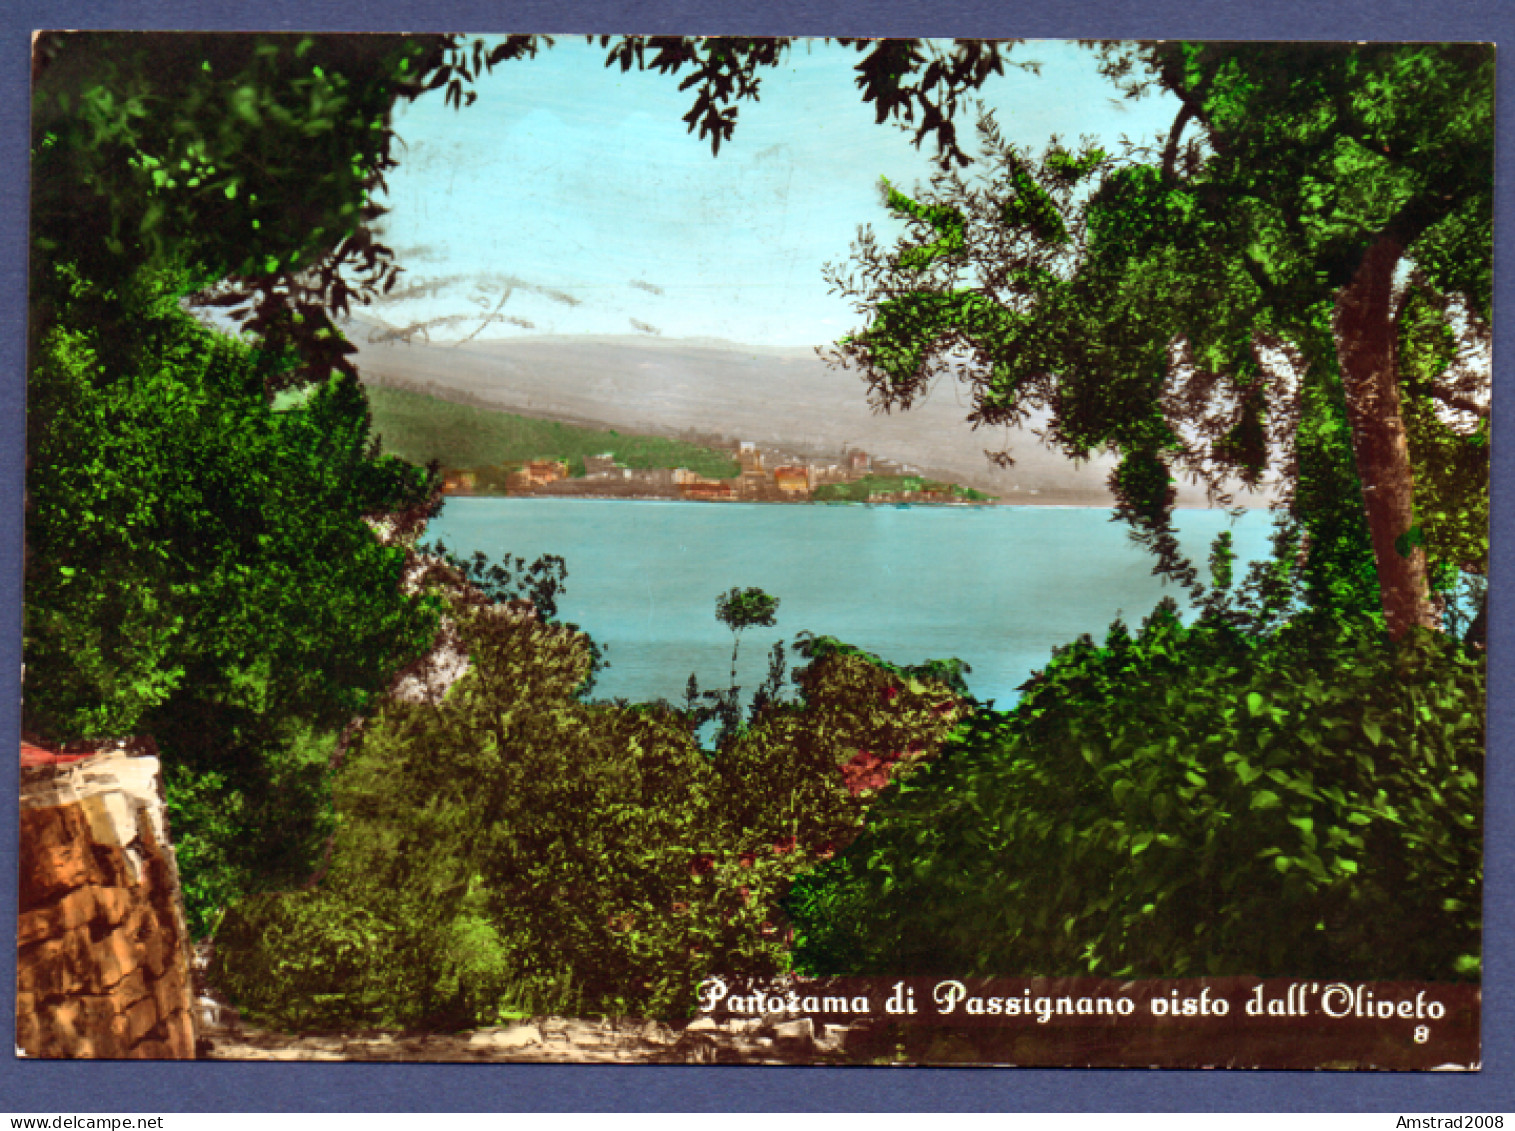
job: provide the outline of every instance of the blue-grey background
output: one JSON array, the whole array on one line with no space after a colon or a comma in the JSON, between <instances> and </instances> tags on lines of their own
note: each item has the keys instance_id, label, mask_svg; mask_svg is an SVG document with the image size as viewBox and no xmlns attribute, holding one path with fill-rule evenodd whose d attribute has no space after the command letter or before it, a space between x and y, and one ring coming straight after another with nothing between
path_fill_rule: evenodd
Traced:
<instances>
[{"instance_id":1,"label":"blue-grey background","mask_svg":"<svg viewBox=\"0 0 1515 1131\"><path fill-rule=\"evenodd\" d=\"M1484 1023L1484 1072L1473 1075L919 1069L827 1069L348 1064L25 1062L0 1054L0 1111L11 1113L157 1113L181 1111L837 1110L1126 1111L1155 1110L1371 1111L1454 1114L1515 1111L1515 1035L1510 1024L1515 963L1510 757L1515 756L1511 706L1501 693L1511 683L1515 619L1506 578L1515 549L1515 446L1504 441L1515 407L1509 350L1515 125L1510 100L1515 62L1515 7L1506 0L1332 0L967 0L771 0L760 6L732 0L218 0L12 0L0 8L0 220L0 628L0 680L14 690L0 696L0 735L14 747L19 731L20 618L24 409L26 125L30 32L37 28L609 33L1126 38L1480 40L1500 42L1496 316L1494 484ZM0 803L0 1048L13 1047L16 809ZM0 756L0 796L14 797L16 760Z\"/></svg>"}]
</instances>

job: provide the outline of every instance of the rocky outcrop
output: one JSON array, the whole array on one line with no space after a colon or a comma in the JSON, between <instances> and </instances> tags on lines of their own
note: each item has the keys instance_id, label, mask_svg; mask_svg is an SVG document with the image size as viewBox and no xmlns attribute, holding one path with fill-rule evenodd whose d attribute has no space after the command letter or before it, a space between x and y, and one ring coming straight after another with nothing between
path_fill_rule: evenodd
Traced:
<instances>
[{"instance_id":1,"label":"rocky outcrop","mask_svg":"<svg viewBox=\"0 0 1515 1131\"><path fill-rule=\"evenodd\" d=\"M176 868L167 833L157 758L114 750L81 757L56 756L32 747L22 748L16 1038L18 1049L27 1056L47 1058L193 1058L196 1044L190 982L189 947Z\"/></svg>"}]
</instances>

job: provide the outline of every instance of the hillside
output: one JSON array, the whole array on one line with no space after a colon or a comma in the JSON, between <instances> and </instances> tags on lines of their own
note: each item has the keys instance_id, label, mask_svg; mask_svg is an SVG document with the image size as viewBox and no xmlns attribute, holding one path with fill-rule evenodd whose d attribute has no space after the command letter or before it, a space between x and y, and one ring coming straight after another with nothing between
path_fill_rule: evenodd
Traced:
<instances>
[{"instance_id":1,"label":"hillside","mask_svg":"<svg viewBox=\"0 0 1515 1131\"><path fill-rule=\"evenodd\" d=\"M374 426L385 451L421 465L435 459L446 467L471 468L523 462L532 459L555 458L569 461L571 475L583 474L583 457L612 451L620 463L633 468L684 467L711 478L735 476L739 470L727 453L676 439L624 433L526 417L397 388L371 385L368 390Z\"/></svg>"},{"instance_id":2,"label":"hillside","mask_svg":"<svg viewBox=\"0 0 1515 1131\"><path fill-rule=\"evenodd\" d=\"M1030 429L974 429L964 421L969 409L961 390L947 380L909 412L876 413L868 406L864 384L856 373L829 367L813 350L662 339L525 337L454 343L394 340L383 327L359 315L344 326L358 352L356 360L367 387L409 390L588 429L617 429L624 435L678 437L689 435L756 442L806 457L829 458L853 448L912 467L929 478L972 486L1006 503L1110 506L1106 481L1114 462L1102 453L1082 465L1043 445ZM1204 492L1188 483L1179 484L1179 505L1205 506ZM1016 465L997 468L984 453L1009 446ZM1271 494L1239 494L1240 506L1265 506ZM456 467L460 457L438 456Z\"/></svg>"}]
</instances>

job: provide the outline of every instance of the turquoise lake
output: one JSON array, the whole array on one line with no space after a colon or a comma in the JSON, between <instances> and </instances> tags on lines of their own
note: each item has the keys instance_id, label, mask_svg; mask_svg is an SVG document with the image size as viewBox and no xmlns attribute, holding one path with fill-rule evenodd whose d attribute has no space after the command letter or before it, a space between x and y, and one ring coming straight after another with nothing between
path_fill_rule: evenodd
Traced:
<instances>
[{"instance_id":1,"label":"turquoise lake","mask_svg":"<svg viewBox=\"0 0 1515 1131\"><path fill-rule=\"evenodd\" d=\"M1088 632L1099 639L1118 613L1134 628L1163 596L1178 592L1151 575L1152 560L1103 509L1068 507L928 507L779 505L578 499L453 497L430 525L427 538L461 554L561 555L569 572L559 615L590 633L608 652L594 697L680 701L691 672L706 689L727 686L733 637L714 617L716 597L733 587L760 587L781 600L776 627L747 629L741 636L739 681L747 698L765 676L770 645L803 631L834 636L900 664L957 656L972 666L967 681L977 697L1010 706L1018 697L1017 687L1048 661L1052 649ZM1270 514L1258 509L1234 518L1220 510L1183 510L1176 516L1186 553L1203 566L1216 533L1232 529L1238 572L1269 553Z\"/></svg>"}]
</instances>

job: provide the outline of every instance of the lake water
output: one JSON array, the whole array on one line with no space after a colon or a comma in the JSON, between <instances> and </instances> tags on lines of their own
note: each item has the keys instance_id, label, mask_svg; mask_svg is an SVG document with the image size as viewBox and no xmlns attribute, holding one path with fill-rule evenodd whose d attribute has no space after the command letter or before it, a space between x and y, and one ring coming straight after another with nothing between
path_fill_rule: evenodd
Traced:
<instances>
[{"instance_id":1,"label":"lake water","mask_svg":"<svg viewBox=\"0 0 1515 1131\"><path fill-rule=\"evenodd\" d=\"M928 507L777 505L578 499L453 497L430 526L428 537L461 554L562 555L569 571L559 616L584 628L605 647L611 666L600 677L595 697L680 700L691 672L709 689L728 685L732 635L714 616L716 597L733 587L759 587L781 600L775 629L750 628L741 635L739 681L748 697L765 676L769 646L803 631L834 636L900 664L957 656L972 666L968 683L977 696L1009 706L1032 671L1046 665L1052 649L1088 632L1100 639L1117 613L1135 628L1163 595L1177 592L1151 575L1152 559L1104 509L1063 507ZM1218 510L1182 510L1176 518L1186 552L1201 565L1216 534L1230 527L1241 577L1247 562L1268 556L1270 515L1251 510L1235 520Z\"/></svg>"}]
</instances>

